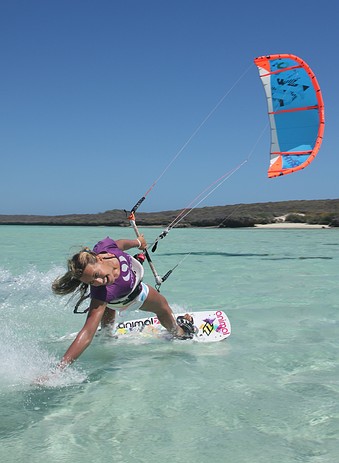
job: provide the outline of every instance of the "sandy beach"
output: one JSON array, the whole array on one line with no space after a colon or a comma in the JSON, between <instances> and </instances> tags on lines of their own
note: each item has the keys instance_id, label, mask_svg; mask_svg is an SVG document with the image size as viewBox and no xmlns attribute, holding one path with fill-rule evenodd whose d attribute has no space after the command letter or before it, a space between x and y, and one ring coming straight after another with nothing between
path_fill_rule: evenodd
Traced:
<instances>
[{"instance_id":1,"label":"sandy beach","mask_svg":"<svg viewBox=\"0 0 339 463\"><path fill-rule=\"evenodd\" d=\"M332 228L327 225L315 224L295 223L279 222L275 222L277 223L265 224L256 224L255 227L259 228L280 229L319 229Z\"/></svg>"}]
</instances>

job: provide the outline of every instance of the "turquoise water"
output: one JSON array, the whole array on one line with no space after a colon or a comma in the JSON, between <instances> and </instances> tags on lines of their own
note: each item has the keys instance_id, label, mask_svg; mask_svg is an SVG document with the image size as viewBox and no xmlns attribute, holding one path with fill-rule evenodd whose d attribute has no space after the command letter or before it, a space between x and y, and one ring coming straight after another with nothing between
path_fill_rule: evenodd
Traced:
<instances>
[{"instance_id":1,"label":"turquoise water","mask_svg":"<svg viewBox=\"0 0 339 463\"><path fill-rule=\"evenodd\" d=\"M50 370L68 347L70 341L59 341L60 337L79 329L84 321L84 315L72 315L73 303L51 294L51 281L65 269L65 259L83 245L92 245L103 237L134 237L132 230L119 228L0 226L1 259L0 278L1 335L0 344L0 460L4 462L49 462L196 463L214 462L251 463L335 463L339 454L339 316L339 229L294 230L245 229L235 230L172 230L152 257L159 273L163 275L176 264L180 264L161 289L175 310L221 308L227 313L232 324L232 335L224 342L207 345L144 339L118 340L97 337L78 361L61 375L52 378L47 387L41 388L32 385L34 379ZM142 231L150 243L156 236L159 230L150 228ZM146 281L153 284L153 276L146 267ZM141 313L132 313L130 318L137 318Z\"/></svg>"}]
</instances>

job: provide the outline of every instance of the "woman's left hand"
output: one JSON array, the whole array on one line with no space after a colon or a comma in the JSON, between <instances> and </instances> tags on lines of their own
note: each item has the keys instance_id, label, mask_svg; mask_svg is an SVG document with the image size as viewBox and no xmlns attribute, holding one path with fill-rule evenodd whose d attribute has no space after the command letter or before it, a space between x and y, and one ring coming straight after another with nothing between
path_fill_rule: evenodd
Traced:
<instances>
[{"instance_id":1,"label":"woman's left hand","mask_svg":"<svg viewBox=\"0 0 339 463\"><path fill-rule=\"evenodd\" d=\"M139 235L138 238L137 238L140 243L140 246L138 246L138 249L143 250L145 250L147 247L147 243L145 239L143 234L141 235Z\"/></svg>"}]
</instances>

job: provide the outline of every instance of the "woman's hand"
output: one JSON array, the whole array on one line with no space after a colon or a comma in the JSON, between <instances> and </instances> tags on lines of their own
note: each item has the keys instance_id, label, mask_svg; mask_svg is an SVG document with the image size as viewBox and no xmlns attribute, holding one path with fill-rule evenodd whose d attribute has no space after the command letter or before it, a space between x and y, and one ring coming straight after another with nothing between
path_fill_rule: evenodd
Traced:
<instances>
[{"instance_id":1,"label":"woman's hand","mask_svg":"<svg viewBox=\"0 0 339 463\"><path fill-rule=\"evenodd\" d=\"M97 330L105 311L107 304L106 302L95 299L92 299L86 321L83 327L79 332L71 345L64 355L61 361L58 366L59 369L63 369L68 365L74 362L90 344Z\"/></svg>"},{"instance_id":2,"label":"woman's hand","mask_svg":"<svg viewBox=\"0 0 339 463\"><path fill-rule=\"evenodd\" d=\"M147 247L147 243L145 239L143 234L141 234L135 239L129 240L131 239L120 239L116 240L116 245L117 243L118 248L124 251L128 250L132 248L136 248L136 247L141 250L145 250Z\"/></svg>"},{"instance_id":3,"label":"woman's hand","mask_svg":"<svg viewBox=\"0 0 339 463\"><path fill-rule=\"evenodd\" d=\"M143 250L145 250L147 247L147 243L145 239L143 234L138 236L137 240L139 247L138 245L138 249Z\"/></svg>"}]
</instances>

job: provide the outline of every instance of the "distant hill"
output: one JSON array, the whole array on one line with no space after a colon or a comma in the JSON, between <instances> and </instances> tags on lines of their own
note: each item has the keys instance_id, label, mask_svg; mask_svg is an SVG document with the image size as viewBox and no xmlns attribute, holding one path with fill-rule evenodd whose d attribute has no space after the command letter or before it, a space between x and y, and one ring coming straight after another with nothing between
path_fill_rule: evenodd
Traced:
<instances>
[{"instance_id":1,"label":"distant hill","mask_svg":"<svg viewBox=\"0 0 339 463\"><path fill-rule=\"evenodd\" d=\"M177 227L250 227L256 224L267 224L276 222L280 216L288 222L329 225L335 227L339 227L339 198L330 200L305 200L259 203L230 205L198 208L193 210L179 223ZM116 209L95 214L78 214L51 216L25 215L0 215L0 225L50 225L63 226L67 225L78 226L118 226L125 227L129 225L125 211ZM137 220L138 226L166 226L177 217L181 210L146 213L144 212L137 213Z\"/></svg>"}]
</instances>

